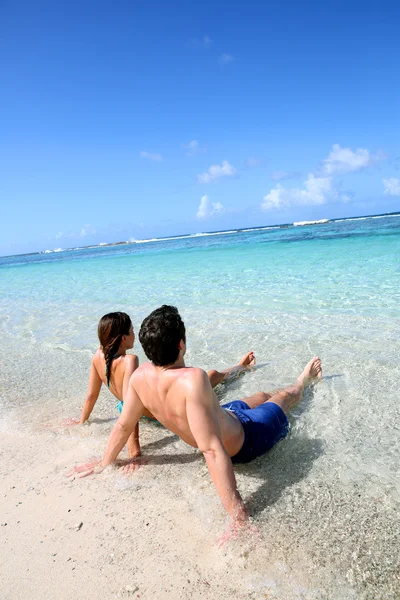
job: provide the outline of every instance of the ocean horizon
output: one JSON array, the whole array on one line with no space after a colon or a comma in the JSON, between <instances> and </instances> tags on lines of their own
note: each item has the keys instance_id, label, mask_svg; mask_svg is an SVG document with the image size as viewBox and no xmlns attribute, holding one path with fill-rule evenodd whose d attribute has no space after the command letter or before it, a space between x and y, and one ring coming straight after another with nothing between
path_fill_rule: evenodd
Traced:
<instances>
[{"instance_id":1,"label":"ocean horizon","mask_svg":"<svg viewBox=\"0 0 400 600\"><path fill-rule=\"evenodd\" d=\"M108 242L103 242L82 246L73 246L65 248L48 249L39 251L20 253L13 255L1 255L0 258L11 258L17 256L28 256L40 254L58 253L58 252L82 250L95 248L134 244L147 243L183 239L195 237L218 235L228 235L238 233L257 231L264 231L272 229L288 228L292 227L318 225L329 223L375 219L398 217L400 216L400 212L396 212L366 215L357 215L349 217L341 217L329 219L309 220L287 223L267 225L255 225L251 227L241 228L232 228L224 230L215 230L203 232L183 233L167 236L155 237L144 239L138 239L132 238L126 241Z\"/></svg>"}]
</instances>

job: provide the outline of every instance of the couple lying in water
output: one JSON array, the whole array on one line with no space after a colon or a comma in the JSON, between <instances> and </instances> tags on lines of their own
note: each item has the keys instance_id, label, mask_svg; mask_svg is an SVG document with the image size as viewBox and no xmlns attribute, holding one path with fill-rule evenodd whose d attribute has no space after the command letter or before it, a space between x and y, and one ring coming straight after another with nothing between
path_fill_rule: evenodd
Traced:
<instances>
[{"instance_id":1,"label":"couple lying in water","mask_svg":"<svg viewBox=\"0 0 400 600\"><path fill-rule=\"evenodd\" d=\"M322 377L321 361L316 357L310 360L294 384L284 389L268 393L259 392L247 398L220 406L212 388L234 371L246 370L255 363L253 352L248 353L237 366L222 372L214 371L206 372L198 368L186 367L184 360L186 349L186 334L184 324L176 308L164 305L150 314L142 323L139 335L140 342L149 361L139 367L137 356L126 354L126 350L133 347L134 335L129 317L123 313L113 313L100 320L99 337L101 345L92 362L88 396L82 410L81 423L88 419L99 394L102 383L108 385L113 393L122 403L122 412L110 435L103 459L99 462L75 467L70 475L84 476L101 472L115 461L126 443L133 459L128 467L135 468L136 457L141 453L138 439L138 421L144 415L157 420L184 441L202 452L214 484L235 529L247 526L249 519L244 503L237 489L232 463L244 463L264 454L289 432L287 413L301 398L306 385ZM113 330L115 315L120 315L124 325Z\"/></svg>"},{"instance_id":2,"label":"couple lying in water","mask_svg":"<svg viewBox=\"0 0 400 600\"><path fill-rule=\"evenodd\" d=\"M106 315L101 318L98 325L98 336L100 345L92 360L89 377L88 392L82 410L80 420L67 420L66 425L87 423L99 396L102 384L106 385L118 401L117 410L122 414L123 400L127 393L130 377L139 364L137 355L126 353L134 347L135 336L131 319L125 312L114 312ZM250 369L255 363L254 352L248 352L236 365L223 371L211 370L206 373L213 388L228 377ZM131 459L141 455L139 440L139 425L137 424L134 431L128 439L128 452ZM150 419L156 419L145 407L143 415Z\"/></svg>"}]
</instances>

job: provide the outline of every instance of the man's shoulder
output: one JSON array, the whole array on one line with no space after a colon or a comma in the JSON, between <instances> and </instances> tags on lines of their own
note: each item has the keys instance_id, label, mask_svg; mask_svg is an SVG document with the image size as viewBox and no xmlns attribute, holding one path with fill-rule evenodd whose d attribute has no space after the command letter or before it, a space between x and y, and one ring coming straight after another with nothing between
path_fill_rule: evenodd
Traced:
<instances>
[{"instance_id":1,"label":"man's shoulder","mask_svg":"<svg viewBox=\"0 0 400 600\"><path fill-rule=\"evenodd\" d=\"M208 379L207 373L203 369L195 367L187 367L182 370L182 379L189 385L193 386L191 385L202 386Z\"/></svg>"},{"instance_id":2,"label":"man's shoulder","mask_svg":"<svg viewBox=\"0 0 400 600\"><path fill-rule=\"evenodd\" d=\"M132 378L139 379L143 378L145 375L154 370L154 367L151 362L145 362L140 365L134 372L132 376Z\"/></svg>"}]
</instances>

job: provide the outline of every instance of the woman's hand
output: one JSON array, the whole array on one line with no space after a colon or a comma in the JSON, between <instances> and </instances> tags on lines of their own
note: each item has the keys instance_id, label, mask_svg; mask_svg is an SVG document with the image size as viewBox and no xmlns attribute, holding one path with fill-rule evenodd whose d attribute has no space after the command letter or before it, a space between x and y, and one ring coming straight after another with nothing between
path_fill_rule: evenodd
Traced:
<instances>
[{"instance_id":1,"label":"woman's hand","mask_svg":"<svg viewBox=\"0 0 400 600\"><path fill-rule=\"evenodd\" d=\"M82 424L80 420L75 418L66 418L61 421L59 425L61 427L70 427L76 425Z\"/></svg>"}]
</instances>

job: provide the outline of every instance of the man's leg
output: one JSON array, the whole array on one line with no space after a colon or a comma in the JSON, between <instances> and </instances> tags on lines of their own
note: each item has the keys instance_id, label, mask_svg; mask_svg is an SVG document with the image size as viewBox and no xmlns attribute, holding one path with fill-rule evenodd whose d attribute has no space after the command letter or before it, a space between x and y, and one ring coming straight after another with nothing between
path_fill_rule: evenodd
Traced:
<instances>
[{"instance_id":1,"label":"man's leg","mask_svg":"<svg viewBox=\"0 0 400 600\"><path fill-rule=\"evenodd\" d=\"M259 392L242 400L248 404L251 409L267 402L273 402L281 407L285 414L296 404L301 400L305 386L313 380L322 378L322 371L321 362L318 357L314 357L306 366L296 382L296 383L286 388L267 393L263 392Z\"/></svg>"},{"instance_id":2,"label":"man's leg","mask_svg":"<svg viewBox=\"0 0 400 600\"><path fill-rule=\"evenodd\" d=\"M211 385L213 388L220 383L229 376L236 375L250 368L255 365L255 357L253 352L249 352L240 360L238 364L228 369L222 371L218 371L213 369L207 372Z\"/></svg>"}]
</instances>

